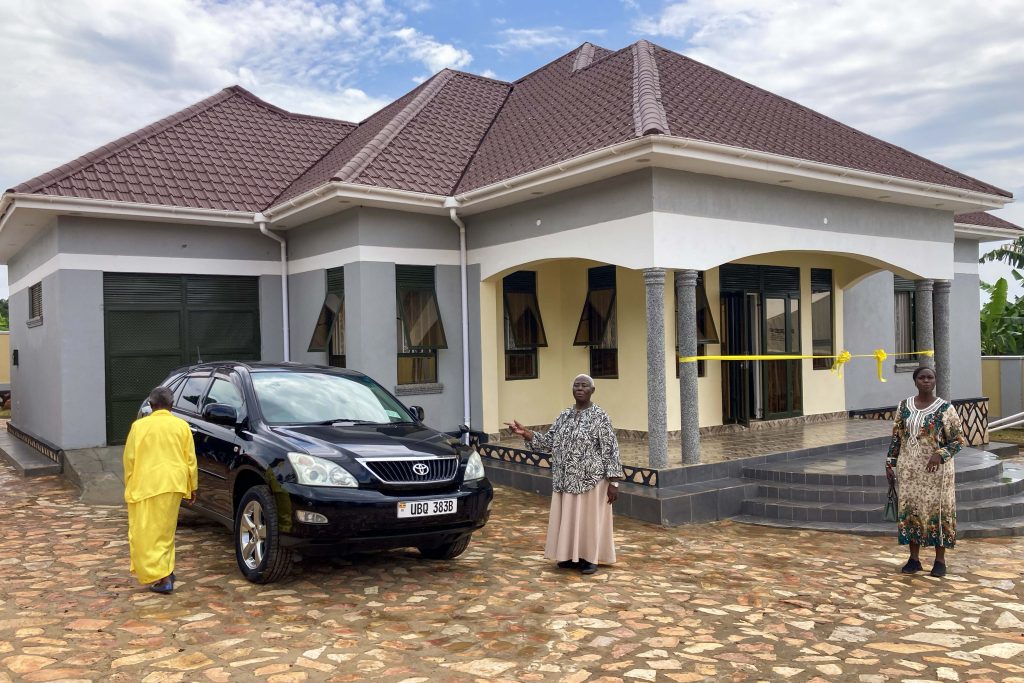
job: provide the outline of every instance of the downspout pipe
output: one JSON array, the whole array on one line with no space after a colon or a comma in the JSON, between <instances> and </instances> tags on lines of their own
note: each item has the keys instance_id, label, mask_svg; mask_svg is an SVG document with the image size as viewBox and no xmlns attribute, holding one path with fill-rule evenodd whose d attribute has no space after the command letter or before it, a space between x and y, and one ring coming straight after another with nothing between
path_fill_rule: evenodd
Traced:
<instances>
[{"instance_id":1,"label":"downspout pipe","mask_svg":"<svg viewBox=\"0 0 1024 683\"><path fill-rule=\"evenodd\" d=\"M290 361L289 317L288 286L287 249L285 239L269 231L267 227L267 219L262 212L256 212L253 217L254 222L258 224L261 233L279 243L280 247L281 271L282 307L283 360L286 362Z\"/></svg>"},{"instance_id":2,"label":"downspout pipe","mask_svg":"<svg viewBox=\"0 0 1024 683\"><path fill-rule=\"evenodd\" d=\"M461 287L461 303L463 367L464 423L465 428L462 438L465 444L469 445L469 431L472 426L471 417L469 339L468 297L466 226L457 214L458 201L453 197L446 197L444 206L449 209L449 216L459 229L460 242L459 251Z\"/></svg>"}]
</instances>

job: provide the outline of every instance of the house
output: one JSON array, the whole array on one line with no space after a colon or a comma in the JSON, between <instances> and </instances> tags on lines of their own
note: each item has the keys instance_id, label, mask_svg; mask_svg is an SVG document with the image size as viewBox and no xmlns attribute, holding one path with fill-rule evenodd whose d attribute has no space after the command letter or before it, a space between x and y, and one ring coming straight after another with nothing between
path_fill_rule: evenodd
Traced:
<instances>
[{"instance_id":1,"label":"house","mask_svg":"<svg viewBox=\"0 0 1024 683\"><path fill-rule=\"evenodd\" d=\"M695 461L699 427L826 416L893 405L913 389L906 372L928 356L901 355L934 349L943 396L980 400L977 242L1017 233L985 212L1013 201L1010 193L901 149L643 39L617 52L586 43L512 84L446 69L359 124L288 113L236 86L5 192L0 200L0 260L10 266L13 426L21 434L61 449L121 443L142 398L170 369L201 358L288 360L361 368L410 404L422 405L432 426L494 433L512 416L527 424L547 424L568 401L570 379L582 371L596 377L599 401L622 430L649 436L652 465ZM880 383L872 359L855 359L835 374L831 359L674 362L681 355L889 353ZM667 453L667 435L679 432L682 452Z\"/></svg>"}]
</instances>

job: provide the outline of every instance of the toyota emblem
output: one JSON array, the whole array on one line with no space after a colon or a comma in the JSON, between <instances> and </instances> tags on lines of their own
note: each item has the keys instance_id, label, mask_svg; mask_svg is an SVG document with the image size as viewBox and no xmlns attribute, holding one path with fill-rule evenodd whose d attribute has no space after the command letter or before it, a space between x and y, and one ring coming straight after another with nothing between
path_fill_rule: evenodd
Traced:
<instances>
[{"instance_id":1,"label":"toyota emblem","mask_svg":"<svg viewBox=\"0 0 1024 683\"><path fill-rule=\"evenodd\" d=\"M426 476L429 472L429 468L427 464L421 463L415 463L412 468L413 472L418 476Z\"/></svg>"}]
</instances>

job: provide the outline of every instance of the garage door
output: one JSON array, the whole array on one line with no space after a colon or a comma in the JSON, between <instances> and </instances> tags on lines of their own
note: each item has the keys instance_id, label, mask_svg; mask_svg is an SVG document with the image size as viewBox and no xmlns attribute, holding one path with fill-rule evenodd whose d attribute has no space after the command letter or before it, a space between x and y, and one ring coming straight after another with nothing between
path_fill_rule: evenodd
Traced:
<instances>
[{"instance_id":1,"label":"garage door","mask_svg":"<svg viewBox=\"0 0 1024 683\"><path fill-rule=\"evenodd\" d=\"M124 442L141 401L174 369L193 362L229 359L258 360L260 356L258 277L193 276L104 273L107 441L112 444Z\"/></svg>"}]
</instances>

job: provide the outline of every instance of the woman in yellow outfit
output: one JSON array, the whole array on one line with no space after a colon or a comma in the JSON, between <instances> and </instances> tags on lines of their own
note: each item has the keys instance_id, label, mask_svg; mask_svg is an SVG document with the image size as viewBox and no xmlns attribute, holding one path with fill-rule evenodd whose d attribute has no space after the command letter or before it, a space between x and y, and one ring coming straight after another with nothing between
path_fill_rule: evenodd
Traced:
<instances>
[{"instance_id":1,"label":"woman in yellow outfit","mask_svg":"<svg viewBox=\"0 0 1024 683\"><path fill-rule=\"evenodd\" d=\"M174 540L180 503L183 497L194 503L197 486L197 465L193 437L187 423L169 412L174 397L168 388L158 387L151 392L148 401L154 412L133 422L125 447L123 457L126 504L128 508L128 535L131 565L130 570L142 584L150 584L150 589L159 593L172 593L175 578L173 572L175 555Z\"/></svg>"}]
</instances>

